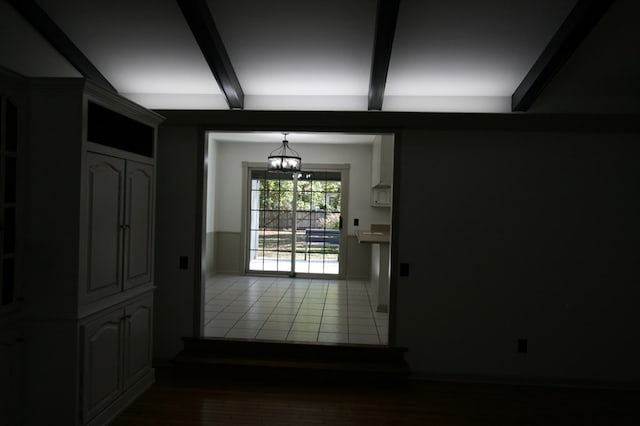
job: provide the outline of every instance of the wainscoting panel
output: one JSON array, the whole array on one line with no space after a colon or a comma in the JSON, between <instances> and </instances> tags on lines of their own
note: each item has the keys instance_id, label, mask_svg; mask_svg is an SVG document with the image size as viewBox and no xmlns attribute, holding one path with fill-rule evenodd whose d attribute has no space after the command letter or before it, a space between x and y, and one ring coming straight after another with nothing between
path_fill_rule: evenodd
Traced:
<instances>
[{"instance_id":1,"label":"wainscoting panel","mask_svg":"<svg viewBox=\"0 0 640 426\"><path fill-rule=\"evenodd\" d=\"M206 264L207 275L211 276L215 274L244 274L242 262L243 252L243 245L240 232L221 232L219 231L214 233L207 233L206 238L207 249ZM345 278L355 280L368 280L369 276L371 257L370 244L359 244L355 235L348 235L346 246L346 271ZM213 247L213 252L209 251L209 247Z\"/></svg>"},{"instance_id":2,"label":"wainscoting panel","mask_svg":"<svg viewBox=\"0 0 640 426\"><path fill-rule=\"evenodd\" d=\"M216 273L214 252L215 244L215 232L207 232L205 235L205 271L206 277L212 277Z\"/></svg>"},{"instance_id":3,"label":"wainscoting panel","mask_svg":"<svg viewBox=\"0 0 640 426\"><path fill-rule=\"evenodd\" d=\"M213 255L215 260L214 263L215 272L219 274L241 274L244 272L242 268L243 247L241 233L237 232L227 232L217 231L214 237L214 251Z\"/></svg>"}]
</instances>

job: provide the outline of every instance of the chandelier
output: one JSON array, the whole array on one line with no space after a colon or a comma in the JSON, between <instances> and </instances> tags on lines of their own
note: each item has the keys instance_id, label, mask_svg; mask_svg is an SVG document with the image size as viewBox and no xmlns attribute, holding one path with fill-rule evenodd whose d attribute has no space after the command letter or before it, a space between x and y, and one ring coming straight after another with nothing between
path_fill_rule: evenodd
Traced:
<instances>
[{"instance_id":1,"label":"chandelier","mask_svg":"<svg viewBox=\"0 0 640 426\"><path fill-rule=\"evenodd\" d=\"M268 170L271 171L294 172L299 172L301 169L301 158L298 152L289 147L288 142L286 138L288 133L283 133L284 139L281 146L277 149L271 152L268 158Z\"/></svg>"}]
</instances>

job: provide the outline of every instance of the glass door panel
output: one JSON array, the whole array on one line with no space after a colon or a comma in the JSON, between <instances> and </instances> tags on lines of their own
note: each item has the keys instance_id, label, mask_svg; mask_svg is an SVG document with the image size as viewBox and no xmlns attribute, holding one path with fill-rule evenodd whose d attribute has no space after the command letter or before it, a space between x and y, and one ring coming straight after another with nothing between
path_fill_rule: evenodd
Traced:
<instances>
[{"instance_id":1,"label":"glass door panel","mask_svg":"<svg viewBox=\"0 0 640 426\"><path fill-rule=\"evenodd\" d=\"M251 178L251 191L250 228L249 232L250 238L249 250L250 270L259 271L268 271L291 272L292 240L292 222L293 181L280 179L285 176L283 174L262 172L253 170Z\"/></svg>"},{"instance_id":2,"label":"glass door panel","mask_svg":"<svg viewBox=\"0 0 640 426\"><path fill-rule=\"evenodd\" d=\"M314 274L328 274L335 275L339 274L339 258L341 238L341 172L312 172L303 174L298 180L298 200L297 204L298 226L298 245L296 266L298 272L302 272Z\"/></svg>"},{"instance_id":3,"label":"glass door panel","mask_svg":"<svg viewBox=\"0 0 640 426\"><path fill-rule=\"evenodd\" d=\"M339 275L340 269L341 217L341 172L306 172L293 176L281 173L271 173L264 170L250 169L250 177L249 245L249 271L273 271L294 273Z\"/></svg>"}]
</instances>

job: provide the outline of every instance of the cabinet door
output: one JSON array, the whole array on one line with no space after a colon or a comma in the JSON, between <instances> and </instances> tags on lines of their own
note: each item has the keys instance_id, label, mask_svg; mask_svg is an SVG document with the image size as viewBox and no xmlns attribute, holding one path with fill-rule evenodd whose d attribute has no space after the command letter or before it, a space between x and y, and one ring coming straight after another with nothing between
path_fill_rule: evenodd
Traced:
<instances>
[{"instance_id":1,"label":"cabinet door","mask_svg":"<svg viewBox=\"0 0 640 426\"><path fill-rule=\"evenodd\" d=\"M391 207L391 188L373 188L371 198L371 205L375 207Z\"/></svg>"},{"instance_id":2,"label":"cabinet door","mask_svg":"<svg viewBox=\"0 0 640 426\"><path fill-rule=\"evenodd\" d=\"M125 160L89 152L87 156L88 189L87 198L88 206L87 261L88 261L86 294L91 299L95 299L119 292L121 290L122 236L125 165Z\"/></svg>"},{"instance_id":3,"label":"cabinet door","mask_svg":"<svg viewBox=\"0 0 640 426\"><path fill-rule=\"evenodd\" d=\"M0 424L5 424L3 421L7 422L6 424L18 424L18 413L17 408L20 402L20 392L18 384L22 382L21 378L22 367L19 348L20 344L16 338L15 333L0 330Z\"/></svg>"},{"instance_id":4,"label":"cabinet door","mask_svg":"<svg viewBox=\"0 0 640 426\"><path fill-rule=\"evenodd\" d=\"M124 289L151 282L152 278L153 210L153 169L151 165L128 161L127 164L126 183L125 231L124 284Z\"/></svg>"},{"instance_id":5,"label":"cabinet door","mask_svg":"<svg viewBox=\"0 0 640 426\"><path fill-rule=\"evenodd\" d=\"M122 376L123 336L122 338L123 309L119 308L86 325L84 329L84 352L83 363L84 367L83 386L83 422L88 421L101 411L117 397L123 389Z\"/></svg>"},{"instance_id":6,"label":"cabinet door","mask_svg":"<svg viewBox=\"0 0 640 426\"><path fill-rule=\"evenodd\" d=\"M126 306L125 310L126 314L125 331L125 360L124 364L125 374L125 387L129 387L147 373L151 367L152 357L152 323L153 318L152 307L152 297L140 301Z\"/></svg>"}]
</instances>

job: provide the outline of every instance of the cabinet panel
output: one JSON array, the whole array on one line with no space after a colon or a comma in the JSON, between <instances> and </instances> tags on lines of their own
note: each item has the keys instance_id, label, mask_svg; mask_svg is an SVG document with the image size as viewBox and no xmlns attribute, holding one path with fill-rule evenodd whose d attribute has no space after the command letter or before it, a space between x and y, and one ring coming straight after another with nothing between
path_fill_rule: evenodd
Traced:
<instances>
[{"instance_id":1,"label":"cabinet panel","mask_svg":"<svg viewBox=\"0 0 640 426\"><path fill-rule=\"evenodd\" d=\"M16 407L19 400L19 389L18 391L19 376L21 369L19 364L20 360L18 352L18 344L16 337L13 333L0 330L0 424L4 424L3 419L8 420L7 424L18 424L17 417Z\"/></svg>"},{"instance_id":2,"label":"cabinet panel","mask_svg":"<svg viewBox=\"0 0 640 426\"><path fill-rule=\"evenodd\" d=\"M16 282L15 278L16 260L17 235L18 223L20 219L19 211L17 208L18 197L18 113L17 106L6 97L0 96L0 305L8 305L13 303L16 296Z\"/></svg>"},{"instance_id":3,"label":"cabinet panel","mask_svg":"<svg viewBox=\"0 0 640 426\"><path fill-rule=\"evenodd\" d=\"M96 298L115 293L121 289L120 269L122 256L121 247L122 204L123 196L125 169L125 161L115 158L93 153L87 153L88 181L88 271L87 294Z\"/></svg>"},{"instance_id":4,"label":"cabinet panel","mask_svg":"<svg viewBox=\"0 0 640 426\"><path fill-rule=\"evenodd\" d=\"M127 161L127 196L125 214L125 230L124 285L125 289L151 281L152 235L153 182L153 167L147 164L143 164L132 161Z\"/></svg>"},{"instance_id":5,"label":"cabinet panel","mask_svg":"<svg viewBox=\"0 0 640 426\"><path fill-rule=\"evenodd\" d=\"M375 207L391 207L391 188L385 188L379 187L377 188L373 188L371 192L372 196L371 201L371 205Z\"/></svg>"},{"instance_id":6,"label":"cabinet panel","mask_svg":"<svg viewBox=\"0 0 640 426\"><path fill-rule=\"evenodd\" d=\"M121 378L123 349L122 338L122 309L118 309L88 324L85 329L84 340L84 364L83 403L84 421L88 420L103 409L119 395L122 389L122 382Z\"/></svg>"},{"instance_id":7,"label":"cabinet panel","mask_svg":"<svg viewBox=\"0 0 640 426\"><path fill-rule=\"evenodd\" d=\"M372 146L372 180L371 185L372 187L381 186L389 186L392 184L393 164L393 140L391 136L387 135L383 135L378 137L377 137Z\"/></svg>"},{"instance_id":8,"label":"cabinet panel","mask_svg":"<svg viewBox=\"0 0 640 426\"><path fill-rule=\"evenodd\" d=\"M137 303L131 304L126 307L125 348L125 387L129 386L146 374L151 367L152 357L152 320L153 318L151 298Z\"/></svg>"}]
</instances>

